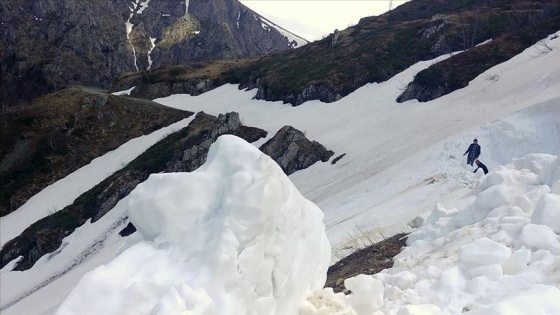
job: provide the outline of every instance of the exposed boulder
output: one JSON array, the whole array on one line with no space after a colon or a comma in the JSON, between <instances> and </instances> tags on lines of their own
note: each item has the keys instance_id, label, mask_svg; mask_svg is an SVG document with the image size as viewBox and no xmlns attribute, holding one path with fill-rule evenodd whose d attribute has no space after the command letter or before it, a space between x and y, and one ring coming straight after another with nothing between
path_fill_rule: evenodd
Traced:
<instances>
[{"instance_id":1,"label":"exposed boulder","mask_svg":"<svg viewBox=\"0 0 560 315\"><path fill-rule=\"evenodd\" d=\"M258 128L242 126L238 113L233 112L225 115L220 114L216 121L208 131L197 141L183 151L181 157L170 163L166 170L168 172L176 172L191 171L196 169L206 161L208 151L212 143L220 136L224 134L232 134L241 137L249 142L253 142L261 138L266 137L267 132Z\"/></svg>"},{"instance_id":2,"label":"exposed boulder","mask_svg":"<svg viewBox=\"0 0 560 315\"><path fill-rule=\"evenodd\" d=\"M273 137L260 147L260 150L274 159L288 176L298 170L304 169L312 165L318 161L326 162L335 152L328 150L322 145L315 141L311 141L305 137L304 133L290 126L284 126Z\"/></svg>"},{"instance_id":3,"label":"exposed boulder","mask_svg":"<svg viewBox=\"0 0 560 315\"><path fill-rule=\"evenodd\" d=\"M401 103L410 100L415 99L421 102L426 102L431 100L436 99L450 92L443 86L426 86L421 84L417 82L411 82L397 99L397 102Z\"/></svg>"}]
</instances>

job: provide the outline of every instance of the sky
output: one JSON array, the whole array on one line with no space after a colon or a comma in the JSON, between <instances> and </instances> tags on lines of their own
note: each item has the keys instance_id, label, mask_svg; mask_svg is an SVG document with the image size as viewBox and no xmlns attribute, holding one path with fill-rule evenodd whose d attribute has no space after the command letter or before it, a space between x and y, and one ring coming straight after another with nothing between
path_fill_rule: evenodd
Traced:
<instances>
[{"instance_id":1,"label":"sky","mask_svg":"<svg viewBox=\"0 0 560 315\"><path fill-rule=\"evenodd\" d=\"M393 268L372 278L364 278L365 283L354 283L356 288L379 287L379 279L386 285L387 298L381 297L386 314L396 314L398 308L417 307L427 313L437 307L457 315L464 308L479 307L488 304L492 309L480 309L468 315L508 314L498 301L506 296L521 314L559 315L560 279L550 267L560 263L560 239L557 221L541 215L550 209L560 209L560 191L559 169L550 156L533 156L518 160L513 167L502 167L514 158L533 152L556 154L560 153L560 89L559 42L550 37L544 41L554 49L545 54L532 47L474 79L467 87L426 103L411 101L399 104L395 99L418 72L449 56L419 62L386 82L366 85L340 100L329 105L313 100L295 108L286 104L253 99L255 91L240 91L236 85L226 85L198 96L176 95L154 100L162 105L215 115L236 110L246 125L262 128L271 136L285 124L305 131L307 136L339 154L347 154L335 164L319 163L288 177L305 198L315 203L324 212L324 227L334 252L346 248L359 239L360 230L396 231L418 215L435 214L411 239L427 241L412 245L399 256ZM85 273L114 259L125 240L117 234L126 224L130 194L97 222L88 222L67 237L58 251L41 259L32 269L22 272L11 271L13 262L0 271L0 311L3 315L20 314L51 314ZM120 167L163 135L189 123L185 120L149 135L135 139L82 168L79 180L87 181L90 188L96 184L91 178L96 174L109 174ZM0 231L14 231L13 222L33 222L45 215L62 207L58 199L79 197L76 179L69 176L58 182L58 189L46 189L37 196L35 212L18 210L0 220ZM481 157L492 173L486 176L465 164L464 151L476 136L483 149ZM114 292L85 284L87 298L79 301L109 301L89 293ZM151 271L148 259L128 254L135 266ZM97 309L115 303L98 303L85 308L94 314L111 314ZM173 196L182 196L182 185L161 185L164 190L173 188ZM159 268L157 275L174 276L175 268ZM484 215L484 223L474 223L472 210ZM251 177L237 176L238 183L251 183ZM188 289L177 293L192 295L205 292ZM146 298L131 295L131 306ZM226 225L207 217L205 222L218 226ZM266 271L267 264L257 264L255 271ZM153 294L153 290L137 287L144 294ZM223 198L219 200L254 200L247 198ZM487 79L491 74L499 74L497 81ZM317 300L331 300L322 298L326 292L318 292ZM257 280L271 278L250 273ZM534 207L540 209L537 216L530 216ZM167 304L180 299L166 299L161 305ZM440 218L440 224L432 226L430 222ZM341 128L340 121L353 122ZM382 287L373 294L379 298ZM371 289L361 297L372 296ZM354 296L361 300L349 283ZM539 311L550 305L549 312ZM228 236L232 233L209 233ZM442 252L450 257L442 260ZM132 236L127 241L139 241ZM316 117L311 124L308 117Z\"/></svg>"},{"instance_id":2,"label":"sky","mask_svg":"<svg viewBox=\"0 0 560 315\"><path fill-rule=\"evenodd\" d=\"M337 29L341 30L353 25L357 24L360 18L382 14L388 10L391 4L393 8L408 1L370 0L261 0L239 0L246 6L286 29L310 41L320 39Z\"/></svg>"}]
</instances>

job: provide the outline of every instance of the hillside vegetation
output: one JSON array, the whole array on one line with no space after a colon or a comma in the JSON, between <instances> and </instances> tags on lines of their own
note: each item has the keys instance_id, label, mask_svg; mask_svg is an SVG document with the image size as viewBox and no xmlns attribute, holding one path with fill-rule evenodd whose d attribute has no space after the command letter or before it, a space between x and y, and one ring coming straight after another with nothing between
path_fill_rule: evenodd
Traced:
<instances>
[{"instance_id":1,"label":"hillside vegetation","mask_svg":"<svg viewBox=\"0 0 560 315\"><path fill-rule=\"evenodd\" d=\"M204 64L198 64L194 71L189 65L179 67L125 75L115 81L114 90L137 86L133 94L142 97L163 96L175 93L201 93L225 83L237 83L242 88L258 89L256 98L274 101L280 100L295 105L315 99L330 103L347 95L367 83L385 81L418 61L431 59L444 54L465 50L463 54L457 54L446 61L419 74L414 83L406 90L400 100L418 98L423 101L436 98L464 86L476 76L493 66L507 60L549 34L560 29L560 2L547 0L537 1L507 1L477 0L471 1L427 0L413 0L381 16L364 18L358 24L292 51L236 63L223 64L220 69L209 74L203 73ZM192 89L198 82L204 82L204 89ZM494 39L489 45L476 45L490 39ZM208 63L208 68L216 65ZM162 91L161 86L169 87ZM128 84L122 84L126 78ZM137 78L133 83L131 77ZM188 85L181 84L188 81Z\"/></svg>"},{"instance_id":2,"label":"hillside vegetation","mask_svg":"<svg viewBox=\"0 0 560 315\"><path fill-rule=\"evenodd\" d=\"M4 216L18 208L34 195L46 187L90 162L95 158L115 149L129 140L162 128L189 116L193 113L172 109L149 101L105 94L95 90L79 87L73 87L35 99L30 106L13 107L0 114L0 200L0 216Z\"/></svg>"}]
</instances>

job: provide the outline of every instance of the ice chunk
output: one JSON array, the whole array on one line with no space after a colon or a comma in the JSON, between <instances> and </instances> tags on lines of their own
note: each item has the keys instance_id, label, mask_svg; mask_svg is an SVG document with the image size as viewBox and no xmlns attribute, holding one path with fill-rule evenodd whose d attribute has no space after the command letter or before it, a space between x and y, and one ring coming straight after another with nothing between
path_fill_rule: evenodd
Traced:
<instances>
[{"instance_id":1,"label":"ice chunk","mask_svg":"<svg viewBox=\"0 0 560 315\"><path fill-rule=\"evenodd\" d=\"M521 239L524 244L529 247L539 249L544 249L549 251L556 255L560 254L560 237L554 233L551 228L545 225L527 224L522 230L520 236Z\"/></svg>"},{"instance_id":2,"label":"ice chunk","mask_svg":"<svg viewBox=\"0 0 560 315\"><path fill-rule=\"evenodd\" d=\"M416 218L408 222L407 225L411 227L412 228L417 228L421 226L425 221L423 217L419 216L416 217Z\"/></svg>"},{"instance_id":3,"label":"ice chunk","mask_svg":"<svg viewBox=\"0 0 560 315\"><path fill-rule=\"evenodd\" d=\"M459 256L460 262L467 268L476 268L476 267L494 264L502 264L511 254L511 250L505 246L501 244L484 237L476 240L468 244L461 249Z\"/></svg>"},{"instance_id":4,"label":"ice chunk","mask_svg":"<svg viewBox=\"0 0 560 315\"><path fill-rule=\"evenodd\" d=\"M496 233L490 237L491 239L492 240L501 244L503 244L507 246L511 246L513 243L513 238L508 232L504 230L500 230L500 231Z\"/></svg>"},{"instance_id":5,"label":"ice chunk","mask_svg":"<svg viewBox=\"0 0 560 315\"><path fill-rule=\"evenodd\" d=\"M502 277L503 273L502 267L498 264L492 264L490 265L486 265L469 269L467 271L468 275L472 278L480 277L484 277L490 280L495 281L499 280Z\"/></svg>"},{"instance_id":6,"label":"ice chunk","mask_svg":"<svg viewBox=\"0 0 560 315\"><path fill-rule=\"evenodd\" d=\"M361 274L355 277L351 278L345 280L344 284L346 288L353 292L352 294L347 297L349 303L358 314L369 314L377 310L383 305L384 291L384 286L382 282L370 276Z\"/></svg>"},{"instance_id":7,"label":"ice chunk","mask_svg":"<svg viewBox=\"0 0 560 315\"><path fill-rule=\"evenodd\" d=\"M402 294L402 290L395 286L389 285L385 287L384 293L384 297L389 300L395 300L399 299Z\"/></svg>"},{"instance_id":8,"label":"ice chunk","mask_svg":"<svg viewBox=\"0 0 560 315\"><path fill-rule=\"evenodd\" d=\"M551 188L551 192L557 195L560 195L560 180L557 181L553 184Z\"/></svg>"},{"instance_id":9,"label":"ice chunk","mask_svg":"<svg viewBox=\"0 0 560 315\"><path fill-rule=\"evenodd\" d=\"M508 205L509 206L504 206L493 209L487 216L487 218L501 216L520 216L524 214L524 212L520 207L516 206L512 206Z\"/></svg>"},{"instance_id":10,"label":"ice chunk","mask_svg":"<svg viewBox=\"0 0 560 315\"><path fill-rule=\"evenodd\" d=\"M532 190L525 194L532 202L533 204L537 204L542 198L542 197L551 192L550 187L545 185L541 185Z\"/></svg>"},{"instance_id":11,"label":"ice chunk","mask_svg":"<svg viewBox=\"0 0 560 315\"><path fill-rule=\"evenodd\" d=\"M402 290L408 289L411 285L417 278L416 274L412 273L409 271L405 270L398 273L392 276L391 281L392 284L398 287Z\"/></svg>"},{"instance_id":12,"label":"ice chunk","mask_svg":"<svg viewBox=\"0 0 560 315\"><path fill-rule=\"evenodd\" d=\"M520 192L517 187L515 187L504 185L497 185L489 188L477 195L476 204L478 206L480 217L474 219L479 220L485 217L494 209L502 206L506 206L513 205L516 197Z\"/></svg>"},{"instance_id":13,"label":"ice chunk","mask_svg":"<svg viewBox=\"0 0 560 315\"><path fill-rule=\"evenodd\" d=\"M531 213L532 212L535 205L534 204L527 196L523 195L520 195L515 198L514 205L517 206L523 210L523 212L527 213Z\"/></svg>"},{"instance_id":14,"label":"ice chunk","mask_svg":"<svg viewBox=\"0 0 560 315\"><path fill-rule=\"evenodd\" d=\"M513 252L511 256L507 260L502 263L502 268L504 273L510 275L516 274L522 270L526 266L529 261L531 257L531 251L525 249L521 249Z\"/></svg>"},{"instance_id":15,"label":"ice chunk","mask_svg":"<svg viewBox=\"0 0 560 315\"><path fill-rule=\"evenodd\" d=\"M498 302L488 306L482 307L472 311L464 313L464 315L486 315L490 314L495 315L524 315L528 314L551 315L555 315L560 314L560 289L552 286L538 285L526 291L523 291L508 297Z\"/></svg>"},{"instance_id":16,"label":"ice chunk","mask_svg":"<svg viewBox=\"0 0 560 315\"><path fill-rule=\"evenodd\" d=\"M557 156L545 154L532 153L534 154L529 154L521 158L515 159L512 160L512 166L519 170L526 169L539 176L540 180L540 184L552 186L554 175L554 173L559 166L560 162L560 158Z\"/></svg>"},{"instance_id":17,"label":"ice chunk","mask_svg":"<svg viewBox=\"0 0 560 315\"><path fill-rule=\"evenodd\" d=\"M346 315L357 315L355 311L349 306L343 293L334 293L332 288L325 288L311 292L306 302L299 311L299 315L325 315L329 314Z\"/></svg>"},{"instance_id":18,"label":"ice chunk","mask_svg":"<svg viewBox=\"0 0 560 315\"><path fill-rule=\"evenodd\" d=\"M552 229L556 233L560 233L560 196L553 194L547 194L542 197L538 203L531 217L531 222L535 224L541 224L546 225Z\"/></svg>"},{"instance_id":19,"label":"ice chunk","mask_svg":"<svg viewBox=\"0 0 560 315\"><path fill-rule=\"evenodd\" d=\"M421 304L417 305L407 305L400 308L397 314L398 315L437 315L441 314L441 310L436 305L430 304Z\"/></svg>"}]
</instances>

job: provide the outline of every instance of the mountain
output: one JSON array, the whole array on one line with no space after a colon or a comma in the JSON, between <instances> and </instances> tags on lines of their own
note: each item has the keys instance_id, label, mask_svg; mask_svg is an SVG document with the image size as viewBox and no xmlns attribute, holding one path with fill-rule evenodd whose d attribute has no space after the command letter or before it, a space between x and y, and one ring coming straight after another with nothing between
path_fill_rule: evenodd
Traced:
<instances>
[{"instance_id":1,"label":"mountain","mask_svg":"<svg viewBox=\"0 0 560 315\"><path fill-rule=\"evenodd\" d=\"M454 1L415 0L406 3L389 12L379 16L363 18L357 25L333 33L321 40L309 44L299 49L248 61L243 64L233 64L218 71L205 72L203 65L198 67L197 73L190 72L188 77L177 70L172 71L163 69L150 75L127 75L117 79L112 87L117 91L136 86L131 95L142 97L160 97L174 93L200 93L190 87L204 81L205 90L227 83L240 84L240 88L258 89L256 98L299 105L309 100L336 101L368 83L383 82L417 62L431 59L444 54L451 54L449 59L419 74L409 86L404 86L400 101L412 99L428 101L464 87L480 73L518 54L531 45L560 28L560 5L557 1L547 0L529 1L525 0L505 1ZM478 45L488 40L488 45ZM208 69L216 69L211 64Z\"/></svg>"},{"instance_id":2,"label":"mountain","mask_svg":"<svg viewBox=\"0 0 560 315\"><path fill-rule=\"evenodd\" d=\"M118 0L96 1L53 0L47 1L7 0L0 4L3 34L0 48L2 52L1 60L2 78L0 85L0 98L5 107L54 91L69 85L87 85L107 88L115 76L122 72L144 70L196 61L246 58L288 50L306 44L306 41L282 29L244 6L236 0L181 1L171 0L140 0L128 1Z\"/></svg>"},{"instance_id":3,"label":"mountain","mask_svg":"<svg viewBox=\"0 0 560 315\"><path fill-rule=\"evenodd\" d=\"M5 314L181 314L223 314L231 310L254 314L367 314L508 314L513 308L522 313L559 314L560 280L556 271L560 258L559 216L560 172L560 28L555 1L479 1L413 0L404 8L379 17L364 18L358 25L292 51L247 59L203 61L120 74L113 87L117 92L74 86L38 97L27 106L12 106L0 112L1 170L16 170L8 177L0 177L2 203L14 197L21 205L0 219L0 313ZM489 174L474 173L462 154L474 138L478 138ZM332 266L327 284L343 294L323 287L330 254ZM154 1L136 4L136 11L147 10ZM348 257L343 257L380 240L384 242ZM385 75L367 84L376 72ZM13 193L13 183L20 184L18 193Z\"/></svg>"},{"instance_id":4,"label":"mountain","mask_svg":"<svg viewBox=\"0 0 560 315\"><path fill-rule=\"evenodd\" d=\"M553 195L560 192L557 154L560 147L560 76L558 31L542 40L553 49L541 55L538 44L472 80L467 87L425 103L410 101L398 104L395 99L416 74L447 59L448 55L418 63L382 84L369 84L335 103L312 102L296 107L253 99L255 91L240 91L235 85L226 85L198 96L175 95L155 101L170 107L215 115L235 109L240 120L271 133L290 123L344 156L335 163L319 163L288 177L305 198L318 205L325 218L308 225L309 211L288 215L285 209L296 209L310 202L293 198L293 188L275 184L280 172L268 172L270 162L246 158L256 156L247 144L214 151L213 167L203 166L193 173L156 174L132 196L124 198L96 221L77 216L102 209L88 206L74 213L55 206L60 198L72 202L93 204L111 199L118 186L101 186L82 197L72 187L107 169L104 163L92 165L79 177L61 179L55 189L41 191L32 207L26 207L0 219L2 240L16 228L30 228L18 238L44 250L52 243L39 241L34 244L30 234L61 239L60 247L38 259L29 270L11 271L22 258L15 258L2 268L0 307L3 314L52 314L63 303L85 312L108 314L123 307L121 296L137 302L140 294L151 303L132 303L134 308L175 307L216 306L220 311L225 306L204 301L228 300L237 293L235 301L251 301L281 284L312 288L321 287L306 277L281 277L292 273L270 271L287 266L309 268L308 262L325 254L325 248L306 242L326 233L333 249L332 259L400 231L410 232L406 222L414 217L418 229L411 239L407 250L395 258L380 253L383 264L394 266L376 275L345 281L348 274L339 273L334 282L344 286L348 295L335 295L327 289L316 291L303 301L298 290L296 303L303 303L307 310L338 308L338 312L351 301L352 310L362 305L366 310L381 308L385 314L435 311L434 305L455 314L482 309L477 314L507 314L486 307L506 309L509 302L524 310L553 306L546 315L557 314L558 278L554 268L558 262L558 235L549 230L559 221L541 219L559 209ZM196 143L204 143L217 118L200 113L197 122L145 151L150 160L124 146L99 160L117 160L117 176L131 172L137 166L167 167L156 160L165 157L190 158L200 150L185 146L198 134ZM482 146L481 160L491 169L489 175L474 174L461 155L475 136ZM123 238L118 233L128 224L130 207L142 208L143 215L132 218L142 231ZM289 243L288 248L274 246L301 232L294 227L303 226L302 241ZM355 270L368 274L376 271L363 260L357 260ZM56 234L68 226L86 220L70 235ZM224 286L223 280L244 282L243 286ZM127 154L140 159L131 163L120 163ZM500 80L487 80L488 73L500 73ZM208 289L189 290L198 283L204 287L214 280ZM301 247L306 249L301 256L290 256ZM278 290L294 297L297 291L283 291L284 285ZM262 303L268 302L281 297L271 294ZM96 303L103 294L110 303ZM397 238L390 250L401 249ZM41 214L46 219L30 225ZM316 227L316 233L305 232L308 227ZM315 272L324 273L322 262Z\"/></svg>"}]
</instances>

